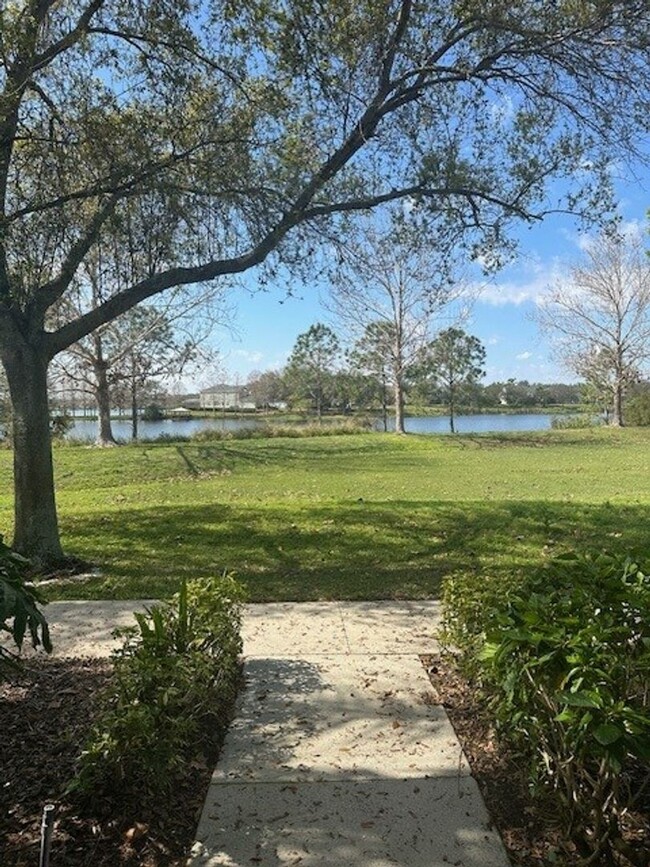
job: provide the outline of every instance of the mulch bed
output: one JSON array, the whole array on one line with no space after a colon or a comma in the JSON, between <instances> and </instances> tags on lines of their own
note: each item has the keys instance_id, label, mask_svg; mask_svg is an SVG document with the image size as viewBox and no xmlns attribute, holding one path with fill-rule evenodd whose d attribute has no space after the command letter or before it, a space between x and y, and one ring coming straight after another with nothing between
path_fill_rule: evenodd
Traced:
<instances>
[{"instance_id":1,"label":"mulch bed","mask_svg":"<svg viewBox=\"0 0 650 867\"><path fill-rule=\"evenodd\" d=\"M533 798L527 784L525 769L515 755L498 741L487 709L478 689L459 673L451 659L436 656L422 658L435 692L434 701L445 708L468 760L472 773L478 784L493 822L500 834L512 864L516 867L547 867L551 865L570 867L579 863L580 859L563 835L560 816L550 799ZM650 865L650 803L645 805L644 816L637 816L630 840L639 852L647 852ZM601 867L599 861L590 867Z\"/></svg>"},{"instance_id":2,"label":"mulch bed","mask_svg":"<svg viewBox=\"0 0 650 867\"><path fill-rule=\"evenodd\" d=\"M41 814L45 803L56 804L56 821L50 860L50 867L179 867L186 862L216 757L217 744L200 744L201 754L175 783L171 796L158 799L155 804L137 803L117 803L107 794L102 804L92 812L65 793L66 785L74 777L76 761L98 709L97 697L111 677L111 665L105 660L67 659L30 661L22 674L0 685L0 765L2 769L0 803L0 864L4 867L33 867L39 863Z\"/></svg>"},{"instance_id":3,"label":"mulch bed","mask_svg":"<svg viewBox=\"0 0 650 867\"><path fill-rule=\"evenodd\" d=\"M0 797L0 866L5 867L31 867L38 864L42 808L52 802L58 810L49 867L179 867L185 865L220 744L207 741L198 745L199 757L189 765L169 796L153 803L118 803L107 794L99 809L89 813L74 797L65 794L66 784L74 777L75 763L99 708L97 697L110 680L111 668L109 661L80 659L30 661L22 674L0 685L0 762L2 786ZM545 867L551 863L569 867L576 861L562 836L561 824L551 804L531 799L524 771L513 755L498 742L479 694L457 671L448 660L432 657L424 659L438 702L446 708L494 822L501 835L513 865L517 867ZM650 853L650 816L647 826L647 845Z\"/></svg>"}]
</instances>

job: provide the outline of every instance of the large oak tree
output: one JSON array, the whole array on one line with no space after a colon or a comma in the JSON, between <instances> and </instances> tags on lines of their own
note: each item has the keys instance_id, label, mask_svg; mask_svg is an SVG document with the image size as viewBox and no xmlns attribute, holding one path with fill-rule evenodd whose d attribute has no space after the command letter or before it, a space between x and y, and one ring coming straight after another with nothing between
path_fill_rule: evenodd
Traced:
<instances>
[{"instance_id":1,"label":"large oak tree","mask_svg":"<svg viewBox=\"0 0 650 867\"><path fill-rule=\"evenodd\" d=\"M576 207L579 185L589 207L611 159L631 155L648 120L648 0L510 0L430 0L282 0L15 0L0 7L0 355L7 374L14 412L15 546L43 563L61 558L48 428L47 371L51 358L113 318L168 288L282 263L299 267L319 234L335 232L338 217L405 196L475 234L483 258L500 247L509 218L531 219L557 207ZM52 328L47 313L68 292L83 261L100 244L124 251L119 278L99 304ZM547 196L550 180L575 180L563 205Z\"/></svg>"}]
</instances>

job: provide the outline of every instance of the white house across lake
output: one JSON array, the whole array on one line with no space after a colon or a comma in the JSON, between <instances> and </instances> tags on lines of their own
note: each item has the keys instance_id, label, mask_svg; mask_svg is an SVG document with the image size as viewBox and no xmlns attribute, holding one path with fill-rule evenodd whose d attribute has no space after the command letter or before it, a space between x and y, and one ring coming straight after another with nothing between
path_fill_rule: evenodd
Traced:
<instances>
[{"instance_id":1,"label":"white house across lake","mask_svg":"<svg viewBox=\"0 0 650 867\"><path fill-rule=\"evenodd\" d=\"M225 384L218 384L201 391L199 396L201 409L224 410L255 410L256 406L249 393L245 387Z\"/></svg>"}]
</instances>

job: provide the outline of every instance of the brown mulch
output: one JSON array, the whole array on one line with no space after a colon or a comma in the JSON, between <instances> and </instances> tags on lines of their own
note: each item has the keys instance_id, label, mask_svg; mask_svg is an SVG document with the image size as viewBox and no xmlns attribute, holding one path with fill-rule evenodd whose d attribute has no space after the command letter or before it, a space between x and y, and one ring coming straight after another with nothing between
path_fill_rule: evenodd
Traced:
<instances>
[{"instance_id":1,"label":"brown mulch","mask_svg":"<svg viewBox=\"0 0 650 867\"><path fill-rule=\"evenodd\" d=\"M32 867L39 863L41 814L45 803L56 804L56 820L49 867L179 867L186 862L213 767L216 747L205 744L206 756L193 761L174 786L172 794L151 805L143 803L129 805L108 800L92 813L64 791L75 772L75 763L98 711L97 697L111 677L111 665L105 660L67 659L30 661L23 673L0 685L0 766L2 770L0 802L0 865L6 867Z\"/></svg>"},{"instance_id":2,"label":"brown mulch","mask_svg":"<svg viewBox=\"0 0 650 867\"><path fill-rule=\"evenodd\" d=\"M151 803L126 804L106 799L100 811L89 812L73 797L65 793L67 783L74 777L76 760L99 709L97 698L111 677L111 665L105 660L61 659L30 661L22 674L0 684L0 863L3 867L31 867L38 864L42 808L52 802L58 808L49 867L180 867L186 863L219 745L207 742L199 745L200 755L176 782L171 795ZM503 840L512 864L518 867L544 867L553 863L568 867L576 862L562 835L561 824L550 802L533 800L527 786L525 772L514 755L498 742L480 695L445 658L431 657L424 659L436 695L434 699L446 708L485 800L490 815ZM650 852L650 820L647 843Z\"/></svg>"},{"instance_id":3,"label":"brown mulch","mask_svg":"<svg viewBox=\"0 0 650 867\"><path fill-rule=\"evenodd\" d=\"M513 752L497 739L490 715L479 690L460 673L450 657L424 657L423 661L434 689L434 701L445 708L467 758L473 775L479 786L491 818L503 841L511 862L516 867L547 867L551 865L570 867L579 863L580 859L563 834L561 818L550 798L533 797L527 783L526 770ZM650 811L635 823L634 836L630 838L638 852L650 851ZM591 866L598 867L599 861Z\"/></svg>"}]
</instances>

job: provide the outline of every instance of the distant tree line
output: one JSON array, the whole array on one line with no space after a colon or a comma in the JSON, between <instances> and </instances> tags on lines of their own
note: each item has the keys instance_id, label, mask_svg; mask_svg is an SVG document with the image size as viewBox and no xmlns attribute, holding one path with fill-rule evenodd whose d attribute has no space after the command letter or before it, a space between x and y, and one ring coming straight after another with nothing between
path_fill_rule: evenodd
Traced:
<instances>
[{"instance_id":1,"label":"distant tree line","mask_svg":"<svg viewBox=\"0 0 650 867\"><path fill-rule=\"evenodd\" d=\"M388 428L388 413L395 410L394 368L391 362L391 336L386 325L369 325L364 338L345 350L334 330L318 322L298 337L286 366L282 369L252 372L247 385L249 395L259 408L285 408L313 412L319 417L326 413L375 412L383 414ZM519 409L581 404L585 398L581 384L535 383L512 379L483 385L485 351L479 340L458 328L448 328L419 350L418 354L401 374L407 408L444 406L452 415L456 412L478 411L496 407Z\"/></svg>"}]
</instances>

